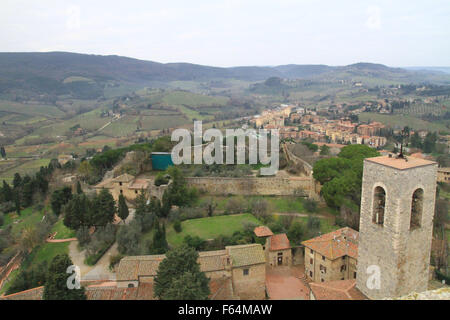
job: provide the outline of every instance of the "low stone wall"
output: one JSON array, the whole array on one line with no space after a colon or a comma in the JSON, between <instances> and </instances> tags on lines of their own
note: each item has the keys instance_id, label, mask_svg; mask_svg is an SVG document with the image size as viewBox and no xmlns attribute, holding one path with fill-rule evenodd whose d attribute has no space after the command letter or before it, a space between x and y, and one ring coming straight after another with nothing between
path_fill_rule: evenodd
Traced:
<instances>
[{"instance_id":1,"label":"low stone wall","mask_svg":"<svg viewBox=\"0 0 450 320\"><path fill-rule=\"evenodd\" d=\"M12 271L16 269L20 266L23 256L21 252L18 252L4 267L0 267L0 289L2 288L4 284L7 280L9 275Z\"/></svg>"},{"instance_id":2,"label":"low stone wall","mask_svg":"<svg viewBox=\"0 0 450 320\"><path fill-rule=\"evenodd\" d=\"M189 186L213 195L275 195L284 196L295 195L307 197L318 198L318 193L317 186L313 179L309 177L291 177L287 178L275 177L251 177L239 178L217 177L188 177L186 179Z\"/></svg>"}]
</instances>

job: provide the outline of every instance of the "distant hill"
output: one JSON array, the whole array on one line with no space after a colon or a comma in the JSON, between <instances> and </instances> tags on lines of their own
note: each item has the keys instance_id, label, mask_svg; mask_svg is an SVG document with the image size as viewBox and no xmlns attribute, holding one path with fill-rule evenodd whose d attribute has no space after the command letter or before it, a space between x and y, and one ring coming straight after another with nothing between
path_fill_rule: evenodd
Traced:
<instances>
[{"instance_id":1,"label":"distant hill","mask_svg":"<svg viewBox=\"0 0 450 320\"><path fill-rule=\"evenodd\" d=\"M337 80L350 80L367 77L406 83L424 82L442 84L450 84L450 75L425 70L409 70L398 68L391 68L380 64L362 63L336 67L324 65L308 65L256 66L250 66L226 68L215 67L184 63L161 63L118 56L110 56L92 55L62 52L50 52L46 53L0 53L0 95L28 93L55 95L67 95L78 98L89 99L102 96L105 85L116 85L120 83L126 83L143 85L153 82L188 81L205 81L219 79L236 79L250 81L261 81L273 77L296 79L312 79L320 81Z\"/></svg>"},{"instance_id":2,"label":"distant hill","mask_svg":"<svg viewBox=\"0 0 450 320\"><path fill-rule=\"evenodd\" d=\"M443 67L445 66L437 67L418 66L416 67L406 67L404 68L408 70L421 71L430 71L440 73L445 73L450 74L450 67Z\"/></svg>"}]
</instances>

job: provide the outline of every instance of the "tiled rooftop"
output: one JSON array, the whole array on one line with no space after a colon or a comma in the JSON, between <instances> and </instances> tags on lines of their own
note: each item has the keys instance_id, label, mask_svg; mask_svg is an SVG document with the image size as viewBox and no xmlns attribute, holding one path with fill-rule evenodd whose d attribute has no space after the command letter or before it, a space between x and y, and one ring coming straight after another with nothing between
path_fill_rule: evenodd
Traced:
<instances>
[{"instance_id":1,"label":"tiled rooftop","mask_svg":"<svg viewBox=\"0 0 450 320\"><path fill-rule=\"evenodd\" d=\"M136 179L129 185L129 189L139 189L137 190L143 189L147 189L149 185L150 181L151 180L145 179Z\"/></svg>"},{"instance_id":2,"label":"tiled rooftop","mask_svg":"<svg viewBox=\"0 0 450 320\"><path fill-rule=\"evenodd\" d=\"M275 251L280 250L290 249L290 243L285 233L281 234L273 235L270 239L270 246L269 250L271 251Z\"/></svg>"},{"instance_id":3,"label":"tiled rooftop","mask_svg":"<svg viewBox=\"0 0 450 320\"><path fill-rule=\"evenodd\" d=\"M255 227L254 232L257 237L263 237L272 236L273 234L273 232L268 227L264 226L257 226L259 227Z\"/></svg>"},{"instance_id":4,"label":"tiled rooftop","mask_svg":"<svg viewBox=\"0 0 450 320\"><path fill-rule=\"evenodd\" d=\"M118 267L116 276L118 281L129 280L138 280L139 276L156 276L159 265L166 255L147 255L145 256L131 256L123 258L120 262Z\"/></svg>"},{"instance_id":5,"label":"tiled rooftop","mask_svg":"<svg viewBox=\"0 0 450 320\"><path fill-rule=\"evenodd\" d=\"M406 157L406 159L396 158L396 155L392 155L392 157L387 156L383 156L368 158L365 159L365 161L376 163L387 166L397 169L402 170L423 166L436 164L436 162L414 157Z\"/></svg>"},{"instance_id":6,"label":"tiled rooftop","mask_svg":"<svg viewBox=\"0 0 450 320\"><path fill-rule=\"evenodd\" d=\"M146 276L156 276L160 262L165 259L165 255L146 255L144 256L129 256L122 259L119 264L116 275L118 281L137 280L141 277ZM206 272L224 270L226 266L228 256L226 250L218 250L216 251L211 251L199 252L198 262L199 262L201 271Z\"/></svg>"},{"instance_id":7,"label":"tiled rooftop","mask_svg":"<svg viewBox=\"0 0 450 320\"><path fill-rule=\"evenodd\" d=\"M114 182L123 182L127 183L133 180L134 180L135 177L129 174L125 173L126 174L123 174L113 179Z\"/></svg>"},{"instance_id":8,"label":"tiled rooftop","mask_svg":"<svg viewBox=\"0 0 450 320\"><path fill-rule=\"evenodd\" d=\"M239 267L265 263L265 256L261 244L249 244L247 245L230 246L226 247L231 258L233 267Z\"/></svg>"},{"instance_id":9,"label":"tiled rooftop","mask_svg":"<svg viewBox=\"0 0 450 320\"><path fill-rule=\"evenodd\" d=\"M87 300L155 300L152 283L144 282L146 283L140 283L138 287L130 288L119 288L113 283L109 283L89 286L85 288ZM210 299L215 300L229 300L234 299L232 291L231 280L230 278L211 280L209 285L211 292ZM42 286L6 296L0 296L0 300L42 300L43 298L44 287Z\"/></svg>"},{"instance_id":10,"label":"tiled rooftop","mask_svg":"<svg viewBox=\"0 0 450 320\"><path fill-rule=\"evenodd\" d=\"M113 183L112 179L107 179L103 181L94 186L94 188L98 188L100 189L104 188L108 189L113 187Z\"/></svg>"},{"instance_id":11,"label":"tiled rooftop","mask_svg":"<svg viewBox=\"0 0 450 320\"><path fill-rule=\"evenodd\" d=\"M315 251L331 260L347 255L353 258L357 259L358 253L358 247L359 233L351 228L346 227L337 230L306 241L302 242L303 245Z\"/></svg>"},{"instance_id":12,"label":"tiled rooftop","mask_svg":"<svg viewBox=\"0 0 450 320\"><path fill-rule=\"evenodd\" d=\"M333 281L317 283L313 282L309 284L310 288L313 293L316 300L364 300L368 299L356 288L356 280L340 280L336 281Z\"/></svg>"}]
</instances>

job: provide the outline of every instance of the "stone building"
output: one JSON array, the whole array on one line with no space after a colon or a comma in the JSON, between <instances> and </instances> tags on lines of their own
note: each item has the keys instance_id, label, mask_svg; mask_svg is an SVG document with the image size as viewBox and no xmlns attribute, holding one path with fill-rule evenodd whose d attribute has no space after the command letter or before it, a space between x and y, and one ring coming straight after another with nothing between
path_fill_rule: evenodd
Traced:
<instances>
[{"instance_id":1,"label":"stone building","mask_svg":"<svg viewBox=\"0 0 450 320\"><path fill-rule=\"evenodd\" d=\"M285 233L281 234L277 234L267 238L266 250L266 254L267 264L272 267L279 266L290 266L292 263L292 252L291 248L290 243Z\"/></svg>"},{"instance_id":2,"label":"stone building","mask_svg":"<svg viewBox=\"0 0 450 320\"><path fill-rule=\"evenodd\" d=\"M133 176L129 174L123 174L119 176L111 179L104 180L94 187L99 193L103 189L108 189L112 195L117 202L120 194L121 194L128 200L132 200L136 198L141 190L147 191L149 187L149 181L145 179L137 179Z\"/></svg>"},{"instance_id":3,"label":"stone building","mask_svg":"<svg viewBox=\"0 0 450 320\"><path fill-rule=\"evenodd\" d=\"M224 250L199 252L198 262L201 269L211 281L223 283L230 289L234 298L247 299L265 299L265 259L263 250L261 245L257 244L250 244L248 245L229 246ZM153 284L160 262L165 259L165 255L148 255L144 256L129 256L122 259L119 264L116 275L117 288L133 288L138 287L144 284Z\"/></svg>"},{"instance_id":4,"label":"stone building","mask_svg":"<svg viewBox=\"0 0 450 320\"><path fill-rule=\"evenodd\" d=\"M168 185L154 186L154 180L152 179L137 178L129 174L123 174L117 177L105 180L93 187L98 193L103 189L108 189L113 196L114 200L118 201L119 195L121 194L128 200L134 200L142 190L147 197L155 197L161 199L163 194L166 189Z\"/></svg>"},{"instance_id":5,"label":"stone building","mask_svg":"<svg viewBox=\"0 0 450 320\"><path fill-rule=\"evenodd\" d=\"M272 267L279 266L290 266L292 263L292 249L289 241L285 233L281 234L274 235L272 231L268 227L264 226L260 226L253 229L256 236L265 240L265 243L263 247L266 261L268 266Z\"/></svg>"},{"instance_id":6,"label":"stone building","mask_svg":"<svg viewBox=\"0 0 450 320\"><path fill-rule=\"evenodd\" d=\"M339 280L356 279L356 271L358 251L358 232L350 228L346 227L320 236L306 241L302 242L305 248L304 260L305 266L305 274L310 281L318 282L335 281Z\"/></svg>"},{"instance_id":7,"label":"stone building","mask_svg":"<svg viewBox=\"0 0 450 320\"><path fill-rule=\"evenodd\" d=\"M437 169L437 181L440 182L446 183L450 183L450 168L447 167L447 168L442 167Z\"/></svg>"},{"instance_id":8,"label":"stone building","mask_svg":"<svg viewBox=\"0 0 450 320\"><path fill-rule=\"evenodd\" d=\"M412 157L400 158L391 155L364 159L363 175L357 271L357 288L370 299L378 299L403 296L413 292L422 292L427 290L429 271L434 209L436 189L437 163Z\"/></svg>"}]
</instances>

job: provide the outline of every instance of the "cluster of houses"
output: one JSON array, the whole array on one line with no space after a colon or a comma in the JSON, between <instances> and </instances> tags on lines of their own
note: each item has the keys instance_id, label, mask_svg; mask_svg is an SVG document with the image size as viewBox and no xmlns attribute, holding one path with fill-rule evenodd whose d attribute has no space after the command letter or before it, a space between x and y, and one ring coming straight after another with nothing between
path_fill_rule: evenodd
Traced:
<instances>
[{"instance_id":1,"label":"cluster of houses","mask_svg":"<svg viewBox=\"0 0 450 320\"><path fill-rule=\"evenodd\" d=\"M388 142L386 138L380 135L381 131L385 126L378 122L374 122L366 124L361 124L353 123L345 118L337 120L329 120L322 116L317 115L316 111L309 110L301 107L297 108L291 105L282 105L277 108L263 111L261 115L256 116L249 121L259 128L270 129L279 129L280 137L286 139L307 139L318 142L324 142L340 144L365 144L377 148L384 146ZM298 123L299 126L293 125ZM292 125L285 125L289 123Z\"/></svg>"}]
</instances>

